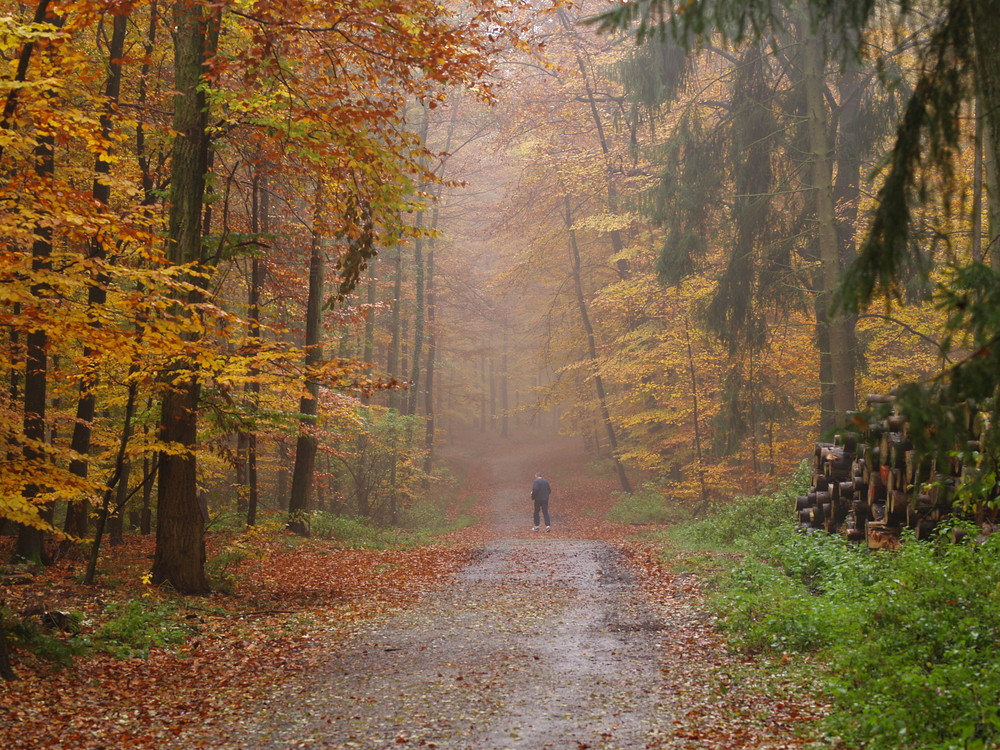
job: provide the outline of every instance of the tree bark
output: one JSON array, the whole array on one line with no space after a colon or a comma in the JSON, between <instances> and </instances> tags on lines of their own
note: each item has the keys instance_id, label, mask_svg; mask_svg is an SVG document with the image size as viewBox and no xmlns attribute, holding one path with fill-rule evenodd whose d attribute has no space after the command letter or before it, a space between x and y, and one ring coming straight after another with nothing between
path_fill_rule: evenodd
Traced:
<instances>
[{"instance_id":1,"label":"tree bark","mask_svg":"<svg viewBox=\"0 0 1000 750\"><path fill-rule=\"evenodd\" d=\"M499 376L501 437L505 438L509 437L509 388L508 365L508 334L509 326L505 323L503 326L503 346L500 363L500 372Z\"/></svg>"},{"instance_id":2,"label":"tree bark","mask_svg":"<svg viewBox=\"0 0 1000 750\"><path fill-rule=\"evenodd\" d=\"M11 666L6 639L6 630L1 616L0 619L0 679L7 681L14 681L19 679Z\"/></svg>"},{"instance_id":3,"label":"tree bark","mask_svg":"<svg viewBox=\"0 0 1000 750\"><path fill-rule=\"evenodd\" d=\"M365 319L362 360L366 363L374 363L374 349L375 315L374 306L377 300L377 282L376 271L377 255L369 259L367 272L369 277L366 292L367 296L366 300L368 308Z\"/></svg>"},{"instance_id":4,"label":"tree bark","mask_svg":"<svg viewBox=\"0 0 1000 750\"><path fill-rule=\"evenodd\" d=\"M323 359L322 342L322 308L325 264L324 251L321 245L318 228L314 228L311 243L306 321L305 359L306 377L306 393L300 400L301 427L296 446L296 451L288 509L288 528L299 535L308 536L309 530L305 519L309 509L309 495L312 489L318 440L313 433L318 412L319 385L313 372ZM318 186L315 207L317 225L322 206L322 188Z\"/></svg>"},{"instance_id":5,"label":"tree bark","mask_svg":"<svg viewBox=\"0 0 1000 750\"><path fill-rule=\"evenodd\" d=\"M45 329L40 327L27 333L25 355L23 432L25 441L23 452L29 471L36 470L34 466L46 460L42 445L45 441L45 432L48 362L48 337ZM14 553L14 557L48 564L41 530L32 526L20 525ZM36 238L32 246L32 272L37 276L51 268L52 226L44 225L35 228ZM51 135L40 138L35 151L37 161L36 172L41 179L51 179L54 172L54 139ZM40 306L49 289L47 284L32 284L31 293ZM38 496L40 489L33 481L23 488L23 498L30 503Z\"/></svg>"},{"instance_id":6,"label":"tree bark","mask_svg":"<svg viewBox=\"0 0 1000 750\"><path fill-rule=\"evenodd\" d=\"M428 348L424 389L425 434L424 445L424 470L428 475L432 471L434 458L435 422L434 397L434 387L435 363L437 348L437 334L435 326L436 306L434 280L435 264L435 238L431 237L428 242L426 290ZM438 209L435 205L433 225L437 224Z\"/></svg>"},{"instance_id":7,"label":"tree bark","mask_svg":"<svg viewBox=\"0 0 1000 750\"><path fill-rule=\"evenodd\" d=\"M416 414L418 402L418 393L420 385L420 372L422 364L425 324L425 266L423 248L423 238L419 236L414 239L414 281L415 287L414 310L414 328L412 362L410 373L410 389L407 394L407 398L404 413L409 415ZM417 213L416 222L416 227L419 232L423 226L423 211Z\"/></svg>"},{"instance_id":8,"label":"tree bark","mask_svg":"<svg viewBox=\"0 0 1000 750\"><path fill-rule=\"evenodd\" d=\"M247 527L256 525L259 500L258 455L258 439L256 423L248 433L247 458ZM265 269L262 258L256 253L252 260L248 312L250 320L250 337L259 346L262 341L260 300L264 282ZM257 176L253 185L252 231L256 237L262 231L266 234L270 230L269 211L269 196L266 177ZM255 415L259 406L260 383L255 376L247 386L250 400L250 407ZM253 374L258 375L255 368Z\"/></svg>"},{"instance_id":9,"label":"tree bark","mask_svg":"<svg viewBox=\"0 0 1000 750\"><path fill-rule=\"evenodd\" d=\"M830 383L834 414L821 417L824 423L840 423L848 411L856 408L853 337L850 333L850 322L843 313L830 311L833 291L837 288L842 272L833 191L832 166L829 141L827 134L829 124L824 98L824 44L808 20L803 25L803 70L810 154L810 184L815 206L818 255L821 267L817 279L820 284L817 304L827 311L826 323L829 347Z\"/></svg>"},{"instance_id":10,"label":"tree bark","mask_svg":"<svg viewBox=\"0 0 1000 750\"><path fill-rule=\"evenodd\" d=\"M169 583L179 592L187 594L207 593L210 589L205 573L204 522L198 498L196 448L200 383L194 362L182 362L177 369L187 371L182 375L167 373L169 384L161 406L160 439L175 446L172 450L160 452L159 463L156 545L152 573L153 584ZM173 124L174 138L171 168L171 200L169 214L170 261L176 265L203 261L202 220L210 140L207 130L208 106L203 87L205 60L214 49L217 30L210 27L215 16L203 13L203 6L186 0L177 0L173 6L175 95Z\"/></svg>"},{"instance_id":11,"label":"tree bark","mask_svg":"<svg viewBox=\"0 0 1000 750\"><path fill-rule=\"evenodd\" d=\"M565 211L564 221L569 235L569 246L571 257L571 269L578 308L587 339L587 354L597 395L601 419L608 437L610 452L623 492L632 493L632 486L618 455L619 447L616 432L608 409L606 393L602 378L598 370L598 361L595 332L591 322L582 283L582 265L573 222L572 210L569 197L564 195Z\"/></svg>"},{"instance_id":12,"label":"tree bark","mask_svg":"<svg viewBox=\"0 0 1000 750\"><path fill-rule=\"evenodd\" d=\"M138 386L134 379L129 386L124 420L113 472L106 483L103 496L103 500L96 525L94 538L91 547L84 583L89 585L93 584L103 535L108 521L114 516L120 517L128 498L128 469L127 448L132 432ZM116 485L119 490L116 508L111 509L111 498ZM133 365L130 375L134 375L138 369Z\"/></svg>"},{"instance_id":13,"label":"tree bark","mask_svg":"<svg viewBox=\"0 0 1000 750\"><path fill-rule=\"evenodd\" d=\"M17 109L20 86L14 85L9 88L0 120L0 129L6 130L11 128L13 117ZM13 78L15 84L25 83L32 55L35 48L35 41L25 43L20 51L18 59L18 65ZM52 0L41 0L36 7L33 19L34 25L53 21L49 16L49 6ZM0 144L0 158L3 154L3 146Z\"/></svg>"},{"instance_id":14,"label":"tree bark","mask_svg":"<svg viewBox=\"0 0 1000 750\"><path fill-rule=\"evenodd\" d=\"M400 375L399 368L401 341L401 303L403 274L402 251L401 245L397 250L395 261L396 265L392 308L391 313L391 338L388 355L387 369L390 377L396 378ZM400 392L394 389L389 391L388 405L390 409L399 409L401 401Z\"/></svg>"},{"instance_id":15,"label":"tree bark","mask_svg":"<svg viewBox=\"0 0 1000 750\"><path fill-rule=\"evenodd\" d=\"M708 502L708 497L705 476L705 469L703 461L697 379L690 333L690 321L685 317L685 337L688 359L693 412L692 418L694 433L697 464L697 472L700 486L701 498L701 508L706 509Z\"/></svg>"},{"instance_id":16,"label":"tree bark","mask_svg":"<svg viewBox=\"0 0 1000 750\"><path fill-rule=\"evenodd\" d=\"M93 390L94 380L86 377L81 383L71 442L71 450L80 457L71 460L69 470L76 476L86 479L89 472L89 455L91 446L92 426L96 410L96 400ZM121 88L122 70L128 15L120 14L113 16L113 29L108 51L108 74L105 85L106 108L100 117L102 137L106 139L112 134L112 124L110 108L118 102ZM94 166L96 176L92 188L92 195L95 201L107 207L111 194L110 184L106 178L110 174L111 160L97 157ZM72 536L83 536L87 530L89 513L85 500L68 505L64 530ZM92 317L90 324L93 328L100 328L101 324L94 312L106 305L107 295L106 290L107 274L98 273L94 281L88 288L88 304ZM87 255L89 259L102 261L105 257L104 247L100 240L96 238L90 242ZM86 361L96 353L88 347L84 347L83 356Z\"/></svg>"},{"instance_id":17,"label":"tree bark","mask_svg":"<svg viewBox=\"0 0 1000 750\"><path fill-rule=\"evenodd\" d=\"M616 186L612 176L611 154L602 118L596 102L593 90L584 60L579 50L580 45L579 38L564 9L558 11L560 20L565 30L572 33L577 44L574 54L579 72L583 80L586 98L597 133L605 163L605 173L608 213L614 216L618 214L619 200ZM616 268L620 278L624 279L628 277L630 271L628 261L620 256L624 247L620 231L616 228L609 231L609 236L613 252L616 257Z\"/></svg>"},{"instance_id":18,"label":"tree bark","mask_svg":"<svg viewBox=\"0 0 1000 750\"><path fill-rule=\"evenodd\" d=\"M1000 30L1000 0L978 0L969 5L973 20L976 67L977 93L982 106L984 159L986 166L988 221L985 233L987 249L985 253L994 269L1000 269L1000 162L1000 70L1000 47L996 44Z\"/></svg>"}]
</instances>

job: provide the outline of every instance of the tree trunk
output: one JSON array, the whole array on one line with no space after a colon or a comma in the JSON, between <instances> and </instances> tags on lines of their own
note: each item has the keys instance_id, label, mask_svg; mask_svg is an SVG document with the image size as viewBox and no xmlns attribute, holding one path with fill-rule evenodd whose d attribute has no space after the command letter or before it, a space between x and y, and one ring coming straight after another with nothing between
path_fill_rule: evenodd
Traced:
<instances>
[{"instance_id":1,"label":"tree trunk","mask_svg":"<svg viewBox=\"0 0 1000 750\"><path fill-rule=\"evenodd\" d=\"M435 362L437 347L437 335L435 325L436 306L434 282L435 238L431 237L428 242L426 291L428 347L424 391L425 434L424 445L424 470L428 475L432 471L434 459L435 417L433 392L434 386ZM434 207L434 226L437 224L438 207Z\"/></svg>"},{"instance_id":2,"label":"tree trunk","mask_svg":"<svg viewBox=\"0 0 1000 750\"><path fill-rule=\"evenodd\" d=\"M485 433L487 429L487 400L486 395L488 386L488 382L486 368L486 360L485 355L480 355L480 410L479 425L481 433Z\"/></svg>"},{"instance_id":3,"label":"tree trunk","mask_svg":"<svg viewBox=\"0 0 1000 750\"><path fill-rule=\"evenodd\" d=\"M693 412L692 418L694 433L698 476L701 495L701 510L706 509L708 502L708 497L705 476L705 467L703 461L697 379L690 333L690 321L685 317L685 336L688 359Z\"/></svg>"},{"instance_id":4,"label":"tree trunk","mask_svg":"<svg viewBox=\"0 0 1000 750\"><path fill-rule=\"evenodd\" d=\"M402 251L401 245L397 251L393 299L391 315L391 338L388 356L387 368L390 377L395 378L400 377L399 365L401 342L401 303L403 274ZM388 405L390 409L399 409L402 400L399 391L394 389L389 391L389 401Z\"/></svg>"},{"instance_id":5,"label":"tree trunk","mask_svg":"<svg viewBox=\"0 0 1000 750\"><path fill-rule=\"evenodd\" d=\"M984 159L986 166L988 223L985 234L990 264L995 269L1000 269L1000 165L998 161L1000 157L1000 47L996 46L1000 31L1000 0L979 0L969 5L973 20L977 86L978 96L982 106Z\"/></svg>"},{"instance_id":6,"label":"tree trunk","mask_svg":"<svg viewBox=\"0 0 1000 750\"><path fill-rule=\"evenodd\" d=\"M491 357L489 361L489 413L490 429L495 429L497 421L497 382L493 358Z\"/></svg>"},{"instance_id":7,"label":"tree trunk","mask_svg":"<svg viewBox=\"0 0 1000 750\"><path fill-rule=\"evenodd\" d=\"M368 306L365 321L362 360L366 363L373 363L374 357L375 312L374 307L377 301L377 284L376 269L377 255L369 259L367 272L369 277L366 292L367 296L366 301Z\"/></svg>"},{"instance_id":8,"label":"tree trunk","mask_svg":"<svg viewBox=\"0 0 1000 750\"><path fill-rule=\"evenodd\" d=\"M984 168L984 122L981 97L977 94L975 101L975 132L971 212L972 226L971 252L972 260L979 263L984 260L983 245L983 234L984 226L983 222Z\"/></svg>"},{"instance_id":9,"label":"tree trunk","mask_svg":"<svg viewBox=\"0 0 1000 750\"><path fill-rule=\"evenodd\" d=\"M207 130L208 112L207 97L202 89L205 59L214 52L217 29L209 28L215 17L203 15L203 5L177 0L173 6L175 87L173 129L175 133L171 169L171 200L169 214L170 261L175 264L203 261L201 225L210 142ZM169 583L179 592L187 594L207 593L210 589L205 573L204 523L198 499L197 470L195 453L200 386L193 362L182 364L189 373L171 379L161 407L160 440L182 447L182 452L163 451L159 458L156 546L152 574L153 584Z\"/></svg>"},{"instance_id":10,"label":"tree trunk","mask_svg":"<svg viewBox=\"0 0 1000 750\"><path fill-rule=\"evenodd\" d=\"M0 619L0 679L7 681L14 681L19 679L11 666L6 639L6 630L1 616Z\"/></svg>"},{"instance_id":11,"label":"tree trunk","mask_svg":"<svg viewBox=\"0 0 1000 750\"><path fill-rule=\"evenodd\" d=\"M579 38L564 9L558 11L560 20L565 30L572 33L577 43L574 54L584 85L585 94L605 161L607 202L609 215L618 215L619 203L617 188L612 177L612 169L610 148L606 135L602 117L599 111L585 62L580 52ZM624 247L620 230L616 228L608 231L613 253L616 257L615 265L621 279L626 279L629 273L628 261L620 256Z\"/></svg>"},{"instance_id":12,"label":"tree trunk","mask_svg":"<svg viewBox=\"0 0 1000 750\"><path fill-rule=\"evenodd\" d=\"M587 353L598 400L601 419L608 437L610 452L623 492L632 493L632 487L618 455L619 446L616 433L607 404L607 399L602 377L598 371L598 362L595 333L590 318L582 283L582 265L573 224L572 210L569 197L564 195L565 211L565 223L569 236L569 246L571 257L571 269L578 306L587 341Z\"/></svg>"},{"instance_id":13,"label":"tree trunk","mask_svg":"<svg viewBox=\"0 0 1000 750\"><path fill-rule=\"evenodd\" d=\"M499 379L501 422L501 437L505 438L509 437L509 424L508 371L507 334L508 328L506 323L503 328L503 349L501 357Z\"/></svg>"},{"instance_id":14,"label":"tree trunk","mask_svg":"<svg viewBox=\"0 0 1000 750\"><path fill-rule=\"evenodd\" d=\"M152 530L152 514L151 503L155 477L155 466L152 466L148 456L143 456L143 470L142 503L140 514L140 534L144 536L150 534Z\"/></svg>"},{"instance_id":15,"label":"tree trunk","mask_svg":"<svg viewBox=\"0 0 1000 750\"><path fill-rule=\"evenodd\" d=\"M48 360L48 338L46 329L40 327L26 334L23 427L25 441L23 454L31 472L47 459L41 446L45 443ZM41 529L23 525L19 529L14 554L17 558L48 564ZM35 228L35 239L32 246L32 272L36 277L51 269L52 229L50 225L44 224ZM54 137L50 135L40 136L35 148L36 172L41 181L50 181L54 174ZM43 283L31 285L31 294L41 307L41 300L49 294L49 285ZM31 503L41 490L33 481L23 488L23 497ZM52 506L48 505L40 512L51 519Z\"/></svg>"},{"instance_id":16,"label":"tree trunk","mask_svg":"<svg viewBox=\"0 0 1000 750\"><path fill-rule=\"evenodd\" d=\"M138 388L136 381L132 380L129 385L122 430L113 471L105 485L102 504L99 513L84 580L84 584L93 585L104 531L109 520L113 515L120 517L128 497L128 470L127 447L131 438ZM116 485L119 489L117 507L111 508L111 498ZM137 368L134 364L130 369L130 375L135 375Z\"/></svg>"},{"instance_id":17,"label":"tree trunk","mask_svg":"<svg viewBox=\"0 0 1000 750\"><path fill-rule=\"evenodd\" d=\"M70 473L85 479L88 475L92 428L96 407L92 380L86 377L81 383L70 448L78 457L70 461ZM113 29L108 51L108 75L105 85L106 109L100 118L102 137L106 139L111 135L112 127L110 108L116 105L120 95L125 38L129 16L124 13L113 16ZM97 176L93 182L92 193L94 200L104 206L109 204L111 192L110 184L106 178L110 174L111 160L103 158L96 158L93 170ZM83 536L87 530L89 514L85 499L68 505L64 528L69 535ZM99 274L88 288L88 308L96 310L105 306L107 297L106 289L107 279L105 274ZM102 261L106 255L101 240L95 239L89 243L88 258ZM88 347L84 347L83 358L88 359L96 353ZM90 324L94 328L101 328L100 320L94 316Z\"/></svg>"},{"instance_id":18,"label":"tree trunk","mask_svg":"<svg viewBox=\"0 0 1000 750\"><path fill-rule=\"evenodd\" d=\"M131 461L124 459L121 471L121 476L118 482L115 505L115 513L110 517L109 540L109 546L120 546L124 544L124 530L125 508L130 496L129 491L129 484L132 466ZM123 438L127 442L131 437L131 428Z\"/></svg>"},{"instance_id":19,"label":"tree trunk","mask_svg":"<svg viewBox=\"0 0 1000 750\"><path fill-rule=\"evenodd\" d=\"M423 238L418 236L414 241L414 280L415 286L414 313L414 328L412 362L410 373L410 389L407 394L407 403L404 413L409 414L416 414L418 403L418 393L420 385L420 371L422 363L425 326L425 267L423 249ZM415 221L418 232L423 226L423 212L419 211Z\"/></svg>"},{"instance_id":20,"label":"tree trunk","mask_svg":"<svg viewBox=\"0 0 1000 750\"><path fill-rule=\"evenodd\" d=\"M17 109L19 92L21 87L17 85L9 86L0 123L0 130L7 130L11 128L13 117ZM27 79L27 74L31 59L36 44L32 41L25 43L19 54L18 65L13 78L15 84L23 84ZM33 21L35 25L53 21L49 14L49 6L52 0L40 0L35 10ZM0 143L0 156L3 156L3 145ZM56 23L61 23L61 19L56 19Z\"/></svg>"},{"instance_id":21,"label":"tree trunk","mask_svg":"<svg viewBox=\"0 0 1000 750\"><path fill-rule=\"evenodd\" d=\"M832 293L837 288L842 272L833 191L832 165L828 135L829 124L824 98L824 45L808 19L803 25L803 71L810 153L810 177L816 214L818 255L821 266L817 304L827 311L827 328L829 343L830 381L834 415L824 415L825 419L838 423L843 420L847 412L856 408L853 338L849 319L841 312L830 311Z\"/></svg>"},{"instance_id":22,"label":"tree trunk","mask_svg":"<svg viewBox=\"0 0 1000 750\"><path fill-rule=\"evenodd\" d=\"M259 502L258 455L258 444L257 427L255 423L248 434L247 455L247 513L246 520L247 526L255 526ZM259 347L262 340L260 300L264 281L264 263L256 253L252 260L248 310L250 321L250 336ZM266 234L270 229L269 214L269 195L265 177L258 177L253 183L252 231L256 237L262 231ZM250 407L255 416L259 407L260 382L254 377L246 387L250 401ZM255 368L252 375L259 374Z\"/></svg>"},{"instance_id":23,"label":"tree trunk","mask_svg":"<svg viewBox=\"0 0 1000 750\"><path fill-rule=\"evenodd\" d=\"M314 376L314 371L323 360L322 341L322 303L323 299L325 260L317 226L313 231L310 256L309 279L306 320L305 360L307 393L300 399L301 427L296 446L296 452L288 510L288 528L299 535L308 536L306 518L309 508L309 495L312 488L318 439L313 433L318 412L319 385ZM322 187L318 187L315 208L317 225L322 206Z\"/></svg>"}]
</instances>

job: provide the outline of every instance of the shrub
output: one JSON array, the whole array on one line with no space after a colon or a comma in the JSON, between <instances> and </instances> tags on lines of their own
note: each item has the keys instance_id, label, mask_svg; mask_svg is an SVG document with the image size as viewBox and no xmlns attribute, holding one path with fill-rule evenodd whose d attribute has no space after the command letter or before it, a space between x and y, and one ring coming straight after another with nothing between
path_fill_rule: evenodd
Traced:
<instances>
[{"instance_id":1,"label":"shrub","mask_svg":"<svg viewBox=\"0 0 1000 750\"><path fill-rule=\"evenodd\" d=\"M608 519L622 524L639 524L652 523L661 524L681 521L690 518L691 512L689 508L680 502L665 497L662 489L647 482L640 490L630 494L622 493L614 493L616 503L608 513Z\"/></svg>"},{"instance_id":2,"label":"shrub","mask_svg":"<svg viewBox=\"0 0 1000 750\"><path fill-rule=\"evenodd\" d=\"M313 536L333 541L344 547L359 547L381 549L419 544L427 539L427 535L405 530L395 527L381 526L368 519L334 514L318 511L311 514L310 530Z\"/></svg>"},{"instance_id":3,"label":"shrub","mask_svg":"<svg viewBox=\"0 0 1000 750\"><path fill-rule=\"evenodd\" d=\"M877 555L881 575L866 588L865 606L857 608L857 627L865 636L852 643L838 641L830 651L835 669L831 679L834 693L847 711L864 704L868 709L850 721L836 716L836 729L846 732L856 725L857 734L874 749L914 745L949 748L996 747L1000 742L1000 650L1000 537L993 536L984 543L952 544L943 536L928 543L909 540L895 553Z\"/></svg>"},{"instance_id":4,"label":"shrub","mask_svg":"<svg viewBox=\"0 0 1000 750\"><path fill-rule=\"evenodd\" d=\"M990 748L1000 744L1000 535L961 544L951 543L950 528L931 540L917 541L908 533L899 549L871 552L836 535L799 532L793 524L793 500L806 478L801 474L773 494L738 499L717 508L704 520L684 525L670 534L674 544L742 551L742 556L716 557L713 602L720 615L722 626L736 645L755 650L808 653L827 667L820 670L823 688L837 709L829 716L827 729L850 746L872 750L904 748ZM969 528L964 538L974 540L978 530Z\"/></svg>"},{"instance_id":5,"label":"shrub","mask_svg":"<svg viewBox=\"0 0 1000 750\"><path fill-rule=\"evenodd\" d=\"M76 635L82 616L78 613L70 613L72 627L69 634L46 627L33 619L16 618L11 611L5 608L0 608L0 616L3 620L8 638L8 645L22 647L41 658L62 666L69 666L75 656L85 653L91 644L87 638Z\"/></svg>"},{"instance_id":6,"label":"shrub","mask_svg":"<svg viewBox=\"0 0 1000 750\"><path fill-rule=\"evenodd\" d=\"M232 592L238 583L240 567L247 559L261 559L267 554L267 540L277 535L284 526L284 522L277 516L272 516L249 528L244 527L238 532L234 533L215 555L208 559L206 566L206 572L214 588L226 592Z\"/></svg>"},{"instance_id":7,"label":"shrub","mask_svg":"<svg viewBox=\"0 0 1000 750\"><path fill-rule=\"evenodd\" d=\"M770 536L776 530L783 536L794 521L794 498L803 492L809 481L809 469L804 461L798 471L776 491L752 496L740 496L729 502L715 504L706 519L686 525L679 532L687 541L700 545L714 545L726 547L740 546L761 535Z\"/></svg>"},{"instance_id":8,"label":"shrub","mask_svg":"<svg viewBox=\"0 0 1000 750\"><path fill-rule=\"evenodd\" d=\"M421 499L414 502L405 509L400 520L400 525L412 532L423 535L439 534L471 525L477 521L472 515L464 514L450 519L441 504L425 499Z\"/></svg>"}]
</instances>

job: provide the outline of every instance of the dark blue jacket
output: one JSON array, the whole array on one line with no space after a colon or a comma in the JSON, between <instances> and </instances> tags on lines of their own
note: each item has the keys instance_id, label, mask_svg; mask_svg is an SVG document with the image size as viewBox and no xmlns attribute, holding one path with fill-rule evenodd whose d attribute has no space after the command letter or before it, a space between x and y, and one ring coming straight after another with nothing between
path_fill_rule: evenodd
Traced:
<instances>
[{"instance_id":1,"label":"dark blue jacket","mask_svg":"<svg viewBox=\"0 0 1000 750\"><path fill-rule=\"evenodd\" d=\"M531 496L533 500L548 501L551 493L551 488L549 482L545 479L541 477L537 477L532 484Z\"/></svg>"}]
</instances>

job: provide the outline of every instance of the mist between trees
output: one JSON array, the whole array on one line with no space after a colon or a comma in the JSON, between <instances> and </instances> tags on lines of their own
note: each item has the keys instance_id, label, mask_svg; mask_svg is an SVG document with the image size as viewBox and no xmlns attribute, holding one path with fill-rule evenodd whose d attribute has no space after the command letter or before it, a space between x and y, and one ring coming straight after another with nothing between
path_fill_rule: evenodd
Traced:
<instances>
[{"instance_id":1,"label":"mist between trees","mask_svg":"<svg viewBox=\"0 0 1000 750\"><path fill-rule=\"evenodd\" d=\"M296 534L308 534L316 510L396 524L446 476L437 452L466 429L512 439L526 430L576 435L622 485L699 508L772 484L799 463L822 432L864 427L859 395L899 388L899 409L923 416L920 448L935 455L954 450L948 426L963 409L996 418L997 161L1000 121L996 2L950 2L903 14L871 5L693 3L672 19L666 2L644 0L608 10L607 3L321 3L41 2L33 8L8 2L0 13L7 72L0 140L2 463L0 509L19 557L44 562L59 554L89 554L91 580L100 546L130 533L157 534L152 578L186 593L206 592L204 523L225 513L250 526L277 512ZM994 504L996 441L990 431L976 452L979 511Z\"/></svg>"}]
</instances>

